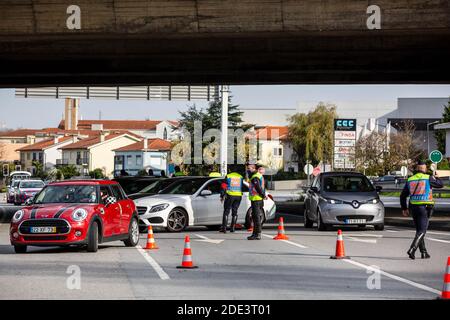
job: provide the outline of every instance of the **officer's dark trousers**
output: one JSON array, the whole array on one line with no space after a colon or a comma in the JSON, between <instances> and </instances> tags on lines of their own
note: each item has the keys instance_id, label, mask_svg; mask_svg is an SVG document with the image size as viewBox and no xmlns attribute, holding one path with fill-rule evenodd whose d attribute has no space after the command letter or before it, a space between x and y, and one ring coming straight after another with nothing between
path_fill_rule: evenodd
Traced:
<instances>
[{"instance_id":1,"label":"officer's dark trousers","mask_svg":"<svg viewBox=\"0 0 450 320\"><path fill-rule=\"evenodd\" d=\"M242 197L240 196L236 196L226 195L225 197L224 206L224 210L223 215L228 217L229 214L231 209L232 215L234 217L238 215L238 211L241 201Z\"/></svg>"},{"instance_id":2,"label":"officer's dark trousers","mask_svg":"<svg viewBox=\"0 0 450 320\"><path fill-rule=\"evenodd\" d=\"M410 205L411 214L416 228L416 235L418 235L422 233L425 234L428 228L429 220L429 215L428 217L429 212L426 207L425 205Z\"/></svg>"},{"instance_id":3,"label":"officer's dark trousers","mask_svg":"<svg viewBox=\"0 0 450 320\"><path fill-rule=\"evenodd\" d=\"M263 204L264 204L263 200L259 200L255 201L251 201L252 214L253 226L253 234L260 234L261 232L261 219L263 212Z\"/></svg>"}]
</instances>

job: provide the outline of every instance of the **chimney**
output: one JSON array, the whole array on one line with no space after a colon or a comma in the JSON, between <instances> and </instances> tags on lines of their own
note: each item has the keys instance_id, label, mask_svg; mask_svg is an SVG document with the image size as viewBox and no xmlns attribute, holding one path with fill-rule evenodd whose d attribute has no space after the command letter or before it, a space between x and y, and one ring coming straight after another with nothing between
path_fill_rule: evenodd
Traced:
<instances>
[{"instance_id":1,"label":"chimney","mask_svg":"<svg viewBox=\"0 0 450 320\"><path fill-rule=\"evenodd\" d=\"M78 128L78 121L79 103L79 99L67 98L65 100L65 112L64 119L65 129L68 130L77 130Z\"/></svg>"},{"instance_id":2,"label":"chimney","mask_svg":"<svg viewBox=\"0 0 450 320\"><path fill-rule=\"evenodd\" d=\"M59 136L55 136L54 139L54 144L57 144L59 141Z\"/></svg>"},{"instance_id":3,"label":"chimney","mask_svg":"<svg viewBox=\"0 0 450 320\"><path fill-rule=\"evenodd\" d=\"M148 140L146 139L142 140L144 141L144 146L143 148L144 150L148 149Z\"/></svg>"},{"instance_id":4,"label":"chimney","mask_svg":"<svg viewBox=\"0 0 450 320\"><path fill-rule=\"evenodd\" d=\"M100 142L104 142L105 140L105 134L106 133L102 132L100 134Z\"/></svg>"}]
</instances>

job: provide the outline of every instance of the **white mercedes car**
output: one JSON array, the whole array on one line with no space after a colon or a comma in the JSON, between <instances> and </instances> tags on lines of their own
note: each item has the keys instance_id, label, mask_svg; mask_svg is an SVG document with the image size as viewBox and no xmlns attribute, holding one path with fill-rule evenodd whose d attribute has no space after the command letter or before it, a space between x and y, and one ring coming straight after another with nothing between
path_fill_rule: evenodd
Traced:
<instances>
[{"instance_id":1,"label":"white mercedes car","mask_svg":"<svg viewBox=\"0 0 450 320\"><path fill-rule=\"evenodd\" d=\"M189 177L175 182L155 195L141 198L134 200L139 214L141 227L151 225L154 227L163 227L172 232L178 232L183 230L188 226L206 226L212 229L219 228L222 222L223 210L223 204L220 200L220 193L223 177L219 178L201 177ZM244 192L238 214L238 223L243 224L248 228L251 223L251 206L248 197L248 190L245 186ZM276 204L268 193L268 199L264 201L264 217L261 218L263 222L275 218Z\"/></svg>"}]
</instances>

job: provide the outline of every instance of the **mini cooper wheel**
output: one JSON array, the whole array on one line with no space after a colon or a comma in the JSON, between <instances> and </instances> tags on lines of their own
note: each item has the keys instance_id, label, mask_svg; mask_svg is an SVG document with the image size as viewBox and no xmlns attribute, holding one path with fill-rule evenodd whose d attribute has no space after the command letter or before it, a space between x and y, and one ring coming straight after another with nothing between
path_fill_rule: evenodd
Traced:
<instances>
[{"instance_id":1,"label":"mini cooper wheel","mask_svg":"<svg viewBox=\"0 0 450 320\"><path fill-rule=\"evenodd\" d=\"M27 249L27 246L25 245L14 245L14 249L16 253L26 253Z\"/></svg>"},{"instance_id":2,"label":"mini cooper wheel","mask_svg":"<svg viewBox=\"0 0 450 320\"><path fill-rule=\"evenodd\" d=\"M88 233L88 238L87 251L90 252L97 252L98 248L98 225L96 221L94 221L91 225L89 230Z\"/></svg>"},{"instance_id":3,"label":"mini cooper wheel","mask_svg":"<svg viewBox=\"0 0 450 320\"><path fill-rule=\"evenodd\" d=\"M166 229L170 232L180 232L184 230L187 227L188 223L188 218L186 213L183 209L179 208L174 208L169 214L167 220L167 227Z\"/></svg>"},{"instance_id":4,"label":"mini cooper wheel","mask_svg":"<svg viewBox=\"0 0 450 320\"><path fill-rule=\"evenodd\" d=\"M122 242L128 247L134 247L138 244L139 240L139 229L138 222L136 218L132 218L132 219L129 226L128 238Z\"/></svg>"}]
</instances>

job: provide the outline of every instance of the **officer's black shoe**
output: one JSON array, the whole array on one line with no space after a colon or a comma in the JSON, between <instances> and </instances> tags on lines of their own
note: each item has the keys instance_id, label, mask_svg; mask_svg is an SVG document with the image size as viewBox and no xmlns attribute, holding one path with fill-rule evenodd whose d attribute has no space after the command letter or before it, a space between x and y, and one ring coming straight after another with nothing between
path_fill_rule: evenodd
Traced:
<instances>
[{"instance_id":1,"label":"officer's black shoe","mask_svg":"<svg viewBox=\"0 0 450 320\"><path fill-rule=\"evenodd\" d=\"M425 241L423 237L420 243L419 242L419 247L421 254L421 258L424 259L428 259L432 257L429 255L425 246Z\"/></svg>"},{"instance_id":2,"label":"officer's black shoe","mask_svg":"<svg viewBox=\"0 0 450 320\"><path fill-rule=\"evenodd\" d=\"M407 251L407 253L410 259L414 260L415 258L415 253L417 249L416 249L412 247Z\"/></svg>"},{"instance_id":3,"label":"officer's black shoe","mask_svg":"<svg viewBox=\"0 0 450 320\"><path fill-rule=\"evenodd\" d=\"M427 253L429 252L424 251L426 252L422 252L421 254L421 258L424 259L428 259L432 257Z\"/></svg>"},{"instance_id":4,"label":"officer's black shoe","mask_svg":"<svg viewBox=\"0 0 450 320\"><path fill-rule=\"evenodd\" d=\"M224 233L226 233L226 228L222 227L219 229L219 232Z\"/></svg>"},{"instance_id":5,"label":"officer's black shoe","mask_svg":"<svg viewBox=\"0 0 450 320\"><path fill-rule=\"evenodd\" d=\"M261 240L261 235L259 234L253 234L246 239L250 240Z\"/></svg>"}]
</instances>

